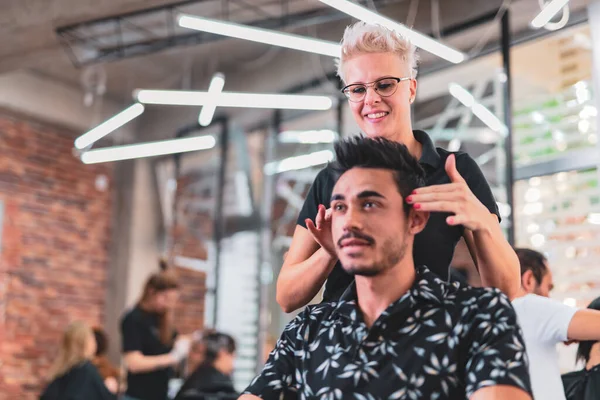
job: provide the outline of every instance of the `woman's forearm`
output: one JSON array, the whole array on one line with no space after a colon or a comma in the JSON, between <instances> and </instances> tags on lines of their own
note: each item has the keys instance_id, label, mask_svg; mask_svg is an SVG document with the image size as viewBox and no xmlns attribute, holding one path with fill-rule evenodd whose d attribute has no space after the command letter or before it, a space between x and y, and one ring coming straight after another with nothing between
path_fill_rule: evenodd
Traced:
<instances>
[{"instance_id":1,"label":"woman's forearm","mask_svg":"<svg viewBox=\"0 0 600 400\"><path fill-rule=\"evenodd\" d=\"M277 291L276 298L278 303L285 312L291 312L307 304L314 298L326 280L338 259L332 256L321 247L314 254L304 261L296 264L284 264L280 272L277 282Z\"/></svg>"},{"instance_id":2,"label":"woman's forearm","mask_svg":"<svg viewBox=\"0 0 600 400\"><path fill-rule=\"evenodd\" d=\"M152 356L148 356L144 355L139 352L133 352L135 353L126 354L124 358L127 370L133 373L137 373L150 372L156 370L165 368L174 365L177 361L171 354L167 354Z\"/></svg>"},{"instance_id":3,"label":"woman's forearm","mask_svg":"<svg viewBox=\"0 0 600 400\"><path fill-rule=\"evenodd\" d=\"M466 237L468 246L472 254L475 253L476 262L483 286L490 287L495 287L501 290L512 300L519 290L520 284L520 266L518 258L514 250L505 238L497 218L495 214L490 214L490 222L485 229L477 230L472 233L472 244L469 243L468 237Z\"/></svg>"}]
</instances>

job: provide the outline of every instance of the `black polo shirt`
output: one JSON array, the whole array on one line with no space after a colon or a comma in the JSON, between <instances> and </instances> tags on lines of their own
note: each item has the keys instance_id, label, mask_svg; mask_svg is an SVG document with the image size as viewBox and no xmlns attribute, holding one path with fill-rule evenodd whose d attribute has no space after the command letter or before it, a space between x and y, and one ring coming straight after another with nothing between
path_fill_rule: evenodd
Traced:
<instances>
[{"instance_id":1,"label":"black polo shirt","mask_svg":"<svg viewBox=\"0 0 600 400\"><path fill-rule=\"evenodd\" d=\"M355 285L351 286L340 301L309 306L286 327L262 372L247 388L245 392L266 399L324 398L329 399L351 398L356 399L465 399L481 388L498 385L507 385L519 388L531 393L526 352L514 310L506 296L497 289L469 287L443 281L425 267L418 267L416 277L411 289L387 308L369 329L365 323L357 303Z\"/></svg>"},{"instance_id":2,"label":"black polo shirt","mask_svg":"<svg viewBox=\"0 0 600 400\"><path fill-rule=\"evenodd\" d=\"M461 152L452 153L441 148L436 148L427 134L422 131L414 131L414 138L422 144L422 155L419 161L426 172L426 186L451 183L445 169L446 158L451 154L455 154L457 170L466 181L472 192L489 210L500 218L498 208L491 190L477 163L468 154ZM415 236L413 251L415 265L427 265L430 269L444 280L448 279L450 263L453 257L455 247L463 234L463 226L451 226L446 223L446 218L451 214L445 213L432 213L424 230ZM305 219L309 218L314 220L318 211L318 207L321 203L329 209L330 200L335 182L334 175L328 166L319 172L308 193L296 223L306 229ZM323 301L336 301L352 281L353 277L346 273L338 261L327 279L323 296Z\"/></svg>"}]
</instances>

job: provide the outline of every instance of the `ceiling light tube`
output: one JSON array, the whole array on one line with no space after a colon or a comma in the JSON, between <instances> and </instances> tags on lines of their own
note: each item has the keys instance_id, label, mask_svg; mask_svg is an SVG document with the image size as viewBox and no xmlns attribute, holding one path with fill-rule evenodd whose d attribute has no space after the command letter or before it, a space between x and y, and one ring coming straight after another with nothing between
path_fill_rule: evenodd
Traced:
<instances>
[{"instance_id":1,"label":"ceiling light tube","mask_svg":"<svg viewBox=\"0 0 600 400\"><path fill-rule=\"evenodd\" d=\"M330 149L284 159L279 161L271 162L264 165L264 173L267 175L272 175L293 170L298 170L315 166L325 164L333 159L333 153Z\"/></svg>"},{"instance_id":2,"label":"ceiling light tube","mask_svg":"<svg viewBox=\"0 0 600 400\"><path fill-rule=\"evenodd\" d=\"M466 59L466 55L459 51L449 47L425 35L412 30L404 25L392 20L362 6L347 0L320 0L321 2L339 10L355 18L371 24L377 24L385 27L407 37L414 45L422 49L456 64L462 62Z\"/></svg>"},{"instance_id":3,"label":"ceiling light tube","mask_svg":"<svg viewBox=\"0 0 600 400\"><path fill-rule=\"evenodd\" d=\"M75 147L80 150L84 149L137 117L144 112L144 106L138 102L129 107L77 138L74 143Z\"/></svg>"},{"instance_id":4,"label":"ceiling light tube","mask_svg":"<svg viewBox=\"0 0 600 400\"><path fill-rule=\"evenodd\" d=\"M181 27L246 40L313 53L334 57L340 57L341 53L341 47L338 43L291 34L228 22L210 19L191 15L182 14L178 16L178 23Z\"/></svg>"},{"instance_id":5,"label":"ceiling light tube","mask_svg":"<svg viewBox=\"0 0 600 400\"><path fill-rule=\"evenodd\" d=\"M216 139L210 135L151 142L138 144L119 146L91 150L84 152L81 156L82 163L89 164L118 161L132 159L165 155L202 150L213 148L216 144Z\"/></svg>"},{"instance_id":6,"label":"ceiling light tube","mask_svg":"<svg viewBox=\"0 0 600 400\"><path fill-rule=\"evenodd\" d=\"M496 132L506 136L508 132L506 125L499 120L498 117L483 105L476 102L472 94L461 86L455 83L449 83L449 92L466 107L472 110L473 114L491 129Z\"/></svg>"},{"instance_id":7,"label":"ceiling light tube","mask_svg":"<svg viewBox=\"0 0 600 400\"><path fill-rule=\"evenodd\" d=\"M544 7L540 12L531 22L531 26L537 29L541 28L547 24L568 2L570 0L552 0L544 6Z\"/></svg>"},{"instance_id":8,"label":"ceiling light tube","mask_svg":"<svg viewBox=\"0 0 600 400\"><path fill-rule=\"evenodd\" d=\"M212 104L207 104L203 106L198 118L198 121L201 126L205 127L209 126L212 121L214 114L216 110L216 105ZM225 76L221 73L215 73L212 78L208 90L208 94L213 96L222 92L225 82Z\"/></svg>"},{"instance_id":9,"label":"ceiling light tube","mask_svg":"<svg viewBox=\"0 0 600 400\"><path fill-rule=\"evenodd\" d=\"M286 131L280 132L277 136L278 141L281 143L301 143L305 144L328 143L333 143L339 135L335 132L331 130L324 129L322 130L296 131Z\"/></svg>"},{"instance_id":10,"label":"ceiling light tube","mask_svg":"<svg viewBox=\"0 0 600 400\"><path fill-rule=\"evenodd\" d=\"M466 107L471 108L475 103L475 101L471 93L470 93L465 89L461 86L455 83L449 83L449 92Z\"/></svg>"},{"instance_id":11,"label":"ceiling light tube","mask_svg":"<svg viewBox=\"0 0 600 400\"><path fill-rule=\"evenodd\" d=\"M216 95L211 95L207 92L197 91L142 90L136 90L133 95L140 103L147 104L175 105L190 106L202 106L208 104L212 104L219 107L261 108L276 109L317 110L329 110L333 105L333 101L329 96L310 95L272 94L229 92L222 92Z\"/></svg>"}]
</instances>

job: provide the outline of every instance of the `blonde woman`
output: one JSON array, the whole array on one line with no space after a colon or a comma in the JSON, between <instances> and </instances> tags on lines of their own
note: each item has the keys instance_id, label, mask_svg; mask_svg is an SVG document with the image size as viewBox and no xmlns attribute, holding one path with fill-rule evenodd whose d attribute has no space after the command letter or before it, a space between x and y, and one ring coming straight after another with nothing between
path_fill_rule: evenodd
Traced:
<instances>
[{"instance_id":1,"label":"blonde woman","mask_svg":"<svg viewBox=\"0 0 600 400\"><path fill-rule=\"evenodd\" d=\"M122 320L121 327L123 346L122 350L127 371L127 389L125 399L132 400L165 400L168 394L169 380L174 377L174 367L188 356L190 344L190 338L181 336L179 339L173 323L173 315L179 292L179 286L176 276L167 270L151 275L145 284L141 298L137 305L125 314Z\"/></svg>"},{"instance_id":2,"label":"blonde woman","mask_svg":"<svg viewBox=\"0 0 600 400\"><path fill-rule=\"evenodd\" d=\"M405 199L406 206L431 215L425 229L415 237L413 252L415 265L425 265L442 279L448 279L450 265L456 244L463 237L479 271L484 286L499 288L511 299L520 288L519 265L516 255L504 236L499 224L500 218L496 202L489 186L476 162L465 152L450 152L435 146L426 132L411 129L411 105L414 101L417 89L417 57L414 46L407 38L380 26L359 22L346 29L342 42L342 56L339 62L338 73L346 86L342 90L347 98L354 118L363 133L370 138L379 137L404 144L426 171L426 186L418 189ZM284 311L291 312L307 304L325 283L323 301L336 301L352 281L352 277L342 269L335 252L337 244L332 239L329 204L335 181L328 166L317 175L298 218L292 242L277 281L277 300ZM365 198L365 207L371 205Z\"/></svg>"},{"instance_id":3,"label":"blonde woman","mask_svg":"<svg viewBox=\"0 0 600 400\"><path fill-rule=\"evenodd\" d=\"M50 374L50 383L41 396L39 400L63 400L67 399L80 400L113 400L117 397L108 390L96 368L91 362L96 350L96 342L91 328L82 322L73 322L64 333L58 356Z\"/></svg>"}]
</instances>

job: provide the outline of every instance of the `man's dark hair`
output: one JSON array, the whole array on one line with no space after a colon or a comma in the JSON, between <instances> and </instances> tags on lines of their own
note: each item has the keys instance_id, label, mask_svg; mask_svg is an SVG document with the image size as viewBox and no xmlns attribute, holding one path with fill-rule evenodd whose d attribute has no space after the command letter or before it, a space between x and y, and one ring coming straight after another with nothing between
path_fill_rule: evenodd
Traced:
<instances>
[{"instance_id":1,"label":"man's dark hair","mask_svg":"<svg viewBox=\"0 0 600 400\"><path fill-rule=\"evenodd\" d=\"M547 273L546 258L543 254L537 251L531 249L521 248L516 248L515 251L518 257L520 264L521 272L521 276L528 271L532 271L534 277L538 285L541 284L544 276Z\"/></svg>"},{"instance_id":2,"label":"man's dark hair","mask_svg":"<svg viewBox=\"0 0 600 400\"><path fill-rule=\"evenodd\" d=\"M404 199L408 196L417 188L425 185L425 172L416 158L411 155L405 145L400 143L381 138L354 137L337 142L334 147L336 158L330 165L336 180L344 173L353 168L387 169L392 171L400 194ZM404 210L408 215L411 205L404 202Z\"/></svg>"},{"instance_id":3,"label":"man's dark hair","mask_svg":"<svg viewBox=\"0 0 600 400\"><path fill-rule=\"evenodd\" d=\"M589 361L592 346L598 341L581 341L579 344L576 357L577 361L582 361L586 363ZM594 300L589 304L587 308L600 311L600 297Z\"/></svg>"},{"instance_id":4,"label":"man's dark hair","mask_svg":"<svg viewBox=\"0 0 600 400\"><path fill-rule=\"evenodd\" d=\"M203 341L205 345L206 350L204 363L212 365L217 358L219 351L224 350L228 353L233 354L236 350L236 344L235 339L231 336L224 333L218 332L210 332L203 337Z\"/></svg>"}]
</instances>

